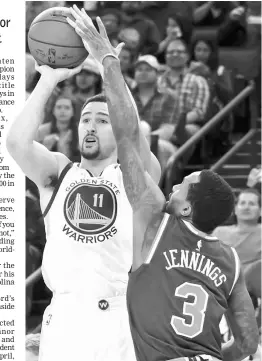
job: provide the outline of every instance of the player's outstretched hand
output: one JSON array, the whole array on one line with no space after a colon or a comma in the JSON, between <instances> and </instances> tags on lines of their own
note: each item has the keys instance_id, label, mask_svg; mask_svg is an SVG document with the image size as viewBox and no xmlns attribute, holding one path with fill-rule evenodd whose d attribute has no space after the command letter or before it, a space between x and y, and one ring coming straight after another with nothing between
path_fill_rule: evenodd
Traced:
<instances>
[{"instance_id":1,"label":"player's outstretched hand","mask_svg":"<svg viewBox=\"0 0 262 361\"><path fill-rule=\"evenodd\" d=\"M43 65L39 66L36 62L35 64L35 68L41 75L42 76L49 80L53 82L58 83L71 77L80 72L83 66L83 64L82 64L77 67L72 69L64 68L54 69L50 67L47 65Z\"/></svg>"},{"instance_id":2,"label":"player's outstretched hand","mask_svg":"<svg viewBox=\"0 0 262 361\"><path fill-rule=\"evenodd\" d=\"M84 9L80 11L76 5L73 5L73 8L70 8L71 14L75 19L75 23L69 18L67 18L68 23L73 27L78 35L82 38L84 45L89 53L95 58L95 60L101 64L105 56L109 54L117 58L121 51L125 43L120 43L115 49L110 42L107 35L106 30L100 18L98 17L96 18L99 29L99 33L96 29L90 17L86 13Z\"/></svg>"}]
</instances>

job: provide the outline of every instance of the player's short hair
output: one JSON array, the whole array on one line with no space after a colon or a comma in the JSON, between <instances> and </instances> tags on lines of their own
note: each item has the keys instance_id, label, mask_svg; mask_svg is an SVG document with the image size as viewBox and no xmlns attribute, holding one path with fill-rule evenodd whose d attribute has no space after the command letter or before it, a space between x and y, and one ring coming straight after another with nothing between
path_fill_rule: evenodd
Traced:
<instances>
[{"instance_id":1,"label":"player's short hair","mask_svg":"<svg viewBox=\"0 0 262 361\"><path fill-rule=\"evenodd\" d=\"M261 195L257 189L255 188L248 188L241 190L236 200L236 204L238 203L240 195L243 194L247 193L254 194L257 196L258 200L259 207L261 208Z\"/></svg>"},{"instance_id":2,"label":"player's short hair","mask_svg":"<svg viewBox=\"0 0 262 361\"><path fill-rule=\"evenodd\" d=\"M37 334L30 334L26 335L26 351L28 351L32 353L37 356L39 355L40 339L40 333L35 333Z\"/></svg>"},{"instance_id":3,"label":"player's short hair","mask_svg":"<svg viewBox=\"0 0 262 361\"><path fill-rule=\"evenodd\" d=\"M209 234L217 227L223 224L230 216L234 211L235 198L232 190L228 183L219 175L209 170L203 170L200 174L200 179L199 183L194 183L190 184L188 192L187 199L190 203L192 207L192 222L199 230Z\"/></svg>"},{"instance_id":4,"label":"player's short hair","mask_svg":"<svg viewBox=\"0 0 262 361\"><path fill-rule=\"evenodd\" d=\"M106 97L105 95L101 93L91 97L86 100L82 107L82 112L83 110L87 104L91 103L92 102L98 102L107 103Z\"/></svg>"}]
</instances>

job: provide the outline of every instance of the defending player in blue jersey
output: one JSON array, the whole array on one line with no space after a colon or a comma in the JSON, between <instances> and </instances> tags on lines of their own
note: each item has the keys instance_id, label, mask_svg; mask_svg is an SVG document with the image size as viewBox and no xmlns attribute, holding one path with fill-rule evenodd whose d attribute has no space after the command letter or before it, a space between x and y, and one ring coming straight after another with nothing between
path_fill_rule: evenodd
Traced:
<instances>
[{"instance_id":1,"label":"defending player in blue jersey","mask_svg":"<svg viewBox=\"0 0 262 361\"><path fill-rule=\"evenodd\" d=\"M163 361L182 358L231 361L239 360L257 351L258 339L258 331L254 315L254 310L241 273L239 260L235 250L221 243L217 238L210 236L213 230L228 218L234 208L234 198L230 187L219 175L207 170L192 174L184 179L183 183L174 187L169 202L166 204L163 194L145 170L139 155L141 146L138 136L138 118L121 73L119 61L115 49L111 46L101 20L97 19L99 33L94 27L90 19L84 12L78 12L75 30L89 46L91 53L103 69L106 95L113 130L116 140L126 193L133 209L134 240L133 263L130 275L127 298L131 329L138 361ZM221 343L219 327L220 320L225 312L235 339L221 348Z\"/></svg>"}]
</instances>

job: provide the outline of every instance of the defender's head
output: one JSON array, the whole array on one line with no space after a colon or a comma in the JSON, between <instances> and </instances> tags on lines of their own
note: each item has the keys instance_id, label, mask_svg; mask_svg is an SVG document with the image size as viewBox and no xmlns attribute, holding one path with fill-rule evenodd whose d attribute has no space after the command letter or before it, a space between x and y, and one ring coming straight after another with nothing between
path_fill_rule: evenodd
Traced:
<instances>
[{"instance_id":1,"label":"defender's head","mask_svg":"<svg viewBox=\"0 0 262 361\"><path fill-rule=\"evenodd\" d=\"M117 151L117 147L110 120L106 98L104 95L100 94L90 98L84 103L78 128L79 144L80 153L82 157L89 160L94 159L100 160L108 158Z\"/></svg>"},{"instance_id":2,"label":"defender's head","mask_svg":"<svg viewBox=\"0 0 262 361\"><path fill-rule=\"evenodd\" d=\"M239 223L239 221L241 222L258 223L259 218L261 214L261 196L259 192L255 189L251 188L247 188L240 192L240 193L237 200L235 208L235 214Z\"/></svg>"},{"instance_id":3,"label":"defender's head","mask_svg":"<svg viewBox=\"0 0 262 361\"><path fill-rule=\"evenodd\" d=\"M174 213L179 217L190 220L196 228L205 233L210 233L218 226L224 223L232 213L234 208L234 195L231 188L225 180L217 174L209 170L204 170L200 172L195 172L184 178L183 183L178 185L175 185L169 201L167 205L167 212Z\"/></svg>"}]
</instances>

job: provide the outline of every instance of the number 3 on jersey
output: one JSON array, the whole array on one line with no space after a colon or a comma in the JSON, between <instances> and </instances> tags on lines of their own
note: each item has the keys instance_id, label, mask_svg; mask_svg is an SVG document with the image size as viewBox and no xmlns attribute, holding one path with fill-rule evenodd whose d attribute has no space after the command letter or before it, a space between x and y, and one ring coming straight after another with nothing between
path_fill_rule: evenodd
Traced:
<instances>
[{"instance_id":1,"label":"number 3 on jersey","mask_svg":"<svg viewBox=\"0 0 262 361\"><path fill-rule=\"evenodd\" d=\"M190 296L194 296L194 301L191 303L184 301L183 306L183 314L192 317L191 323L186 323L184 318L173 315L171 319L171 325L177 334L189 338L194 338L202 332L204 323L205 316L205 312L207 307L208 299L208 294L202 286L194 283L185 282L175 289L175 295L177 297L187 298Z\"/></svg>"}]
</instances>

